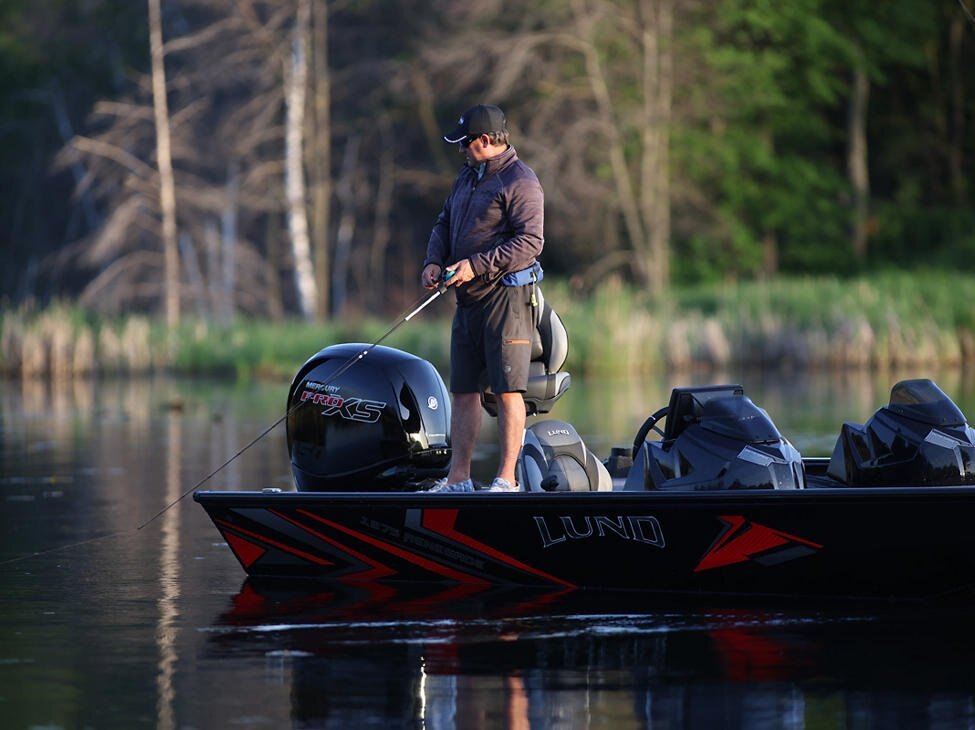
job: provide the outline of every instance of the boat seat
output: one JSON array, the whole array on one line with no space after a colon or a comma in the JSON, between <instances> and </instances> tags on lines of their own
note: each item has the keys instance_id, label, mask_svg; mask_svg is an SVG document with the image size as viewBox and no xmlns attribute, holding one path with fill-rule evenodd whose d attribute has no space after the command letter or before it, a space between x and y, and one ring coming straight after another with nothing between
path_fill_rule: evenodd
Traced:
<instances>
[{"instance_id":1,"label":"boat seat","mask_svg":"<svg viewBox=\"0 0 975 730\"><path fill-rule=\"evenodd\" d=\"M571 384L571 374L560 370L566 360L568 352L568 336L564 324L558 315L544 299L540 288L536 287L537 305L535 309L537 320L532 340L528 382L524 398L527 415L536 415L550 412L555 402L567 391ZM481 376L481 405L492 416L497 416L497 399L486 380L486 373Z\"/></svg>"},{"instance_id":2,"label":"boat seat","mask_svg":"<svg viewBox=\"0 0 975 730\"><path fill-rule=\"evenodd\" d=\"M567 422L556 420L543 420L535 423L525 430L522 447L516 467L516 478L526 491L545 492L570 491L613 491L613 481L607 469L592 452L588 450L576 430Z\"/></svg>"}]
</instances>

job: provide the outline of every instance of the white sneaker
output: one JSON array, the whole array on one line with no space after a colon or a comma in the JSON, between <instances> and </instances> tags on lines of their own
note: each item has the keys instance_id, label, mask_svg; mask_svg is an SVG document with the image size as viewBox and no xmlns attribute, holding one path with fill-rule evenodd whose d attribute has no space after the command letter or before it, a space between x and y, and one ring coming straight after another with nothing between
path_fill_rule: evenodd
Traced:
<instances>
[{"instance_id":1,"label":"white sneaker","mask_svg":"<svg viewBox=\"0 0 975 730\"><path fill-rule=\"evenodd\" d=\"M472 492L476 490L472 480L469 478L460 482L448 483L446 477L439 480L430 488L426 491L430 493L439 493L454 492L458 493L465 492Z\"/></svg>"},{"instance_id":2,"label":"white sneaker","mask_svg":"<svg viewBox=\"0 0 975 730\"><path fill-rule=\"evenodd\" d=\"M518 483L513 484L502 478L496 477L486 491L493 492L521 492L522 490Z\"/></svg>"}]
</instances>

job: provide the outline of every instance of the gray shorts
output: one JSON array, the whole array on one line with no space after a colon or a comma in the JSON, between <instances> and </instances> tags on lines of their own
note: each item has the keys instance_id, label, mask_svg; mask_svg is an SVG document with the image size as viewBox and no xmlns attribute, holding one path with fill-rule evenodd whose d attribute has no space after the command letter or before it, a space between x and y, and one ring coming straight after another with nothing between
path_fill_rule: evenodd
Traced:
<instances>
[{"instance_id":1,"label":"gray shorts","mask_svg":"<svg viewBox=\"0 0 975 730\"><path fill-rule=\"evenodd\" d=\"M524 392L527 387L534 322L531 300L532 285L516 287L500 286L485 298L471 304L458 306L453 320L451 340L450 390L454 393L479 393L482 375L486 372L486 381L495 393Z\"/></svg>"}]
</instances>

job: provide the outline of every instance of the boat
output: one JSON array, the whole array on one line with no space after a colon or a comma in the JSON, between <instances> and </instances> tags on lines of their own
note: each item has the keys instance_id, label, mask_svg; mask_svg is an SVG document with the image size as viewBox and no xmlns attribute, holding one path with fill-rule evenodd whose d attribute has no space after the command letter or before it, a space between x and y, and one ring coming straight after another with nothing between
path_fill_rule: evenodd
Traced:
<instances>
[{"instance_id":1,"label":"boat","mask_svg":"<svg viewBox=\"0 0 975 730\"><path fill-rule=\"evenodd\" d=\"M843 423L831 457L803 457L779 431L768 414L733 383L681 387L636 430L634 441L601 459L589 451L571 424L546 416L572 382L564 371L564 328L548 307L525 401L529 414L546 417L527 427L517 473L524 492L428 493L423 489L448 472L450 400L442 379L430 362L393 348L352 343L329 346L308 360L294 377L287 400L287 440L296 488L193 492L249 577L271 580L457 586L536 586L558 591L601 590L650 592L663 595L929 600L969 591L975 581L975 433L960 410L931 379L896 382L886 403L863 424ZM492 413L492 396L485 388L481 404Z\"/></svg>"}]
</instances>

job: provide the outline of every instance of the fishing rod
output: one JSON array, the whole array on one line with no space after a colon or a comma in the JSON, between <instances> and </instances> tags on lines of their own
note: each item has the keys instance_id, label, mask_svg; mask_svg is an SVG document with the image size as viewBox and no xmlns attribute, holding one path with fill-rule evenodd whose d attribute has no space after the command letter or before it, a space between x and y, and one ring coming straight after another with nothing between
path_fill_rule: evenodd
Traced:
<instances>
[{"instance_id":1,"label":"fishing rod","mask_svg":"<svg viewBox=\"0 0 975 730\"><path fill-rule=\"evenodd\" d=\"M34 551L8 560L0 561L0 566L19 562L29 558L41 556L79 547L91 543L140 531L157 519L228 466L272 431L300 407L303 403L299 402L222 464L192 486L150 518L141 524L133 531L119 531L41 551ZM383 334L359 352L351 357L325 381L326 385L334 381L353 367L404 324L412 319L439 297L446 292L456 271L452 270L444 272L438 285L432 293L424 295Z\"/></svg>"},{"instance_id":2,"label":"fishing rod","mask_svg":"<svg viewBox=\"0 0 975 730\"><path fill-rule=\"evenodd\" d=\"M413 306L409 312L401 316L383 335L347 360L341 367L325 380L324 385L332 383L364 358L375 348L391 335L401 326L409 321L445 292L450 285L450 280L456 273L455 269L444 272L438 285L432 293L421 298ZM304 401L297 403L278 419L227 460L138 527L137 530L141 530L212 478L262 439L303 405Z\"/></svg>"},{"instance_id":3,"label":"fishing rod","mask_svg":"<svg viewBox=\"0 0 975 730\"><path fill-rule=\"evenodd\" d=\"M957 0L962 9L964 13L973 24L975 24L975 14L969 9L964 0Z\"/></svg>"}]
</instances>

